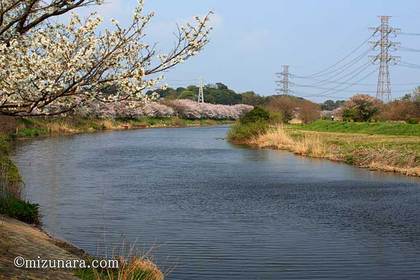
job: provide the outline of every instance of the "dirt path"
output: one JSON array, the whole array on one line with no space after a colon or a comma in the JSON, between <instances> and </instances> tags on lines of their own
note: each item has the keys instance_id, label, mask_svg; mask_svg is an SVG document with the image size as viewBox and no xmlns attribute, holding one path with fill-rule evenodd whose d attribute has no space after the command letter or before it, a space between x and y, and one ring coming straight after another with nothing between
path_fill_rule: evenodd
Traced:
<instances>
[{"instance_id":1,"label":"dirt path","mask_svg":"<svg viewBox=\"0 0 420 280\"><path fill-rule=\"evenodd\" d=\"M37 260L38 256L42 259L80 259L81 252L74 248L52 238L37 228L15 220L0 215L0 280L19 279L29 279L34 280L49 279L54 280L58 279L63 280L69 280L80 279L73 275L73 272L68 270L34 269L30 269L16 268L13 262L16 257L20 256L26 259L32 259Z\"/></svg>"}]
</instances>

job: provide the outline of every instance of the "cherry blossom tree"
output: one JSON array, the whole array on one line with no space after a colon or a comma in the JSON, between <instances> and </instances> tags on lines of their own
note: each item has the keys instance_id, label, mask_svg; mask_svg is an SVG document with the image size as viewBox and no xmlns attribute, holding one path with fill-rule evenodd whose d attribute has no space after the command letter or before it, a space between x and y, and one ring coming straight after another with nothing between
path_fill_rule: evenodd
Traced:
<instances>
[{"instance_id":1,"label":"cherry blossom tree","mask_svg":"<svg viewBox=\"0 0 420 280\"><path fill-rule=\"evenodd\" d=\"M112 19L113 30L97 31L103 19L93 13L83 21L77 14L73 14L68 24L47 21L47 19L66 13L79 7L94 4L101 4L102 1L62 0L43 1L31 0L22 1L14 0L2 0L0 7L0 114L20 116L48 116L62 114L87 105L92 102L108 102L137 101L146 98L143 91L157 86L162 79L162 73L172 68L198 53L208 42L210 13L202 18L196 16L193 23L178 27L175 47L165 54L156 52L156 46L145 43L146 28L153 17L153 13L145 14L143 10L144 4L143 0L139 0L130 25L125 28Z\"/></svg>"},{"instance_id":2,"label":"cherry blossom tree","mask_svg":"<svg viewBox=\"0 0 420 280\"><path fill-rule=\"evenodd\" d=\"M229 119L234 120L238 119L243 115L252 110L253 106L243 104L231 105L227 105L204 103L200 103L187 99L178 99L180 100L164 101L140 102L130 102L126 101L115 103L104 103L100 102L90 103L90 106L83 107L77 109L77 114L83 116L105 118L129 118L152 117L171 117L176 116L188 119Z\"/></svg>"},{"instance_id":3,"label":"cherry blossom tree","mask_svg":"<svg viewBox=\"0 0 420 280\"><path fill-rule=\"evenodd\" d=\"M2 42L6 42L17 35L17 34L22 35L28 32L39 25L52 18L66 13L78 8L94 4L102 4L104 0L79 0L75 1L65 0L2 0L0 3L0 39Z\"/></svg>"}]
</instances>

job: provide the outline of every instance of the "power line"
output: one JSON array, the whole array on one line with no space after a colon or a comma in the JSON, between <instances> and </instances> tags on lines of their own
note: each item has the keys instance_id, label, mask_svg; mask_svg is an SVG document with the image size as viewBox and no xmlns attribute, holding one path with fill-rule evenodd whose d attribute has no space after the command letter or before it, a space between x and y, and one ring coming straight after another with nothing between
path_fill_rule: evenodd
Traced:
<instances>
[{"instance_id":1,"label":"power line","mask_svg":"<svg viewBox=\"0 0 420 280\"><path fill-rule=\"evenodd\" d=\"M335 75L332 76L327 78L328 79L321 80L312 84L315 86L322 86L330 83L331 82L338 82L352 75L361 69L371 64L368 62L367 62L363 64L358 66L357 68L351 70L350 72L346 73L347 70L351 69L351 67L344 68L344 69Z\"/></svg>"},{"instance_id":2,"label":"power line","mask_svg":"<svg viewBox=\"0 0 420 280\"><path fill-rule=\"evenodd\" d=\"M417 49L405 47L400 47L400 50L404 51L413 52L420 52L420 49Z\"/></svg>"},{"instance_id":3,"label":"power line","mask_svg":"<svg viewBox=\"0 0 420 280\"><path fill-rule=\"evenodd\" d=\"M340 64L340 63L344 61L351 56L365 45L372 37L372 35L371 35L359 45L349 53L341 59L332 65L322 70L315 73L309 75L303 76L301 77L316 77L324 74L329 70Z\"/></svg>"},{"instance_id":4,"label":"power line","mask_svg":"<svg viewBox=\"0 0 420 280\"><path fill-rule=\"evenodd\" d=\"M329 95L328 92L335 91L344 91L352 87L359 82L364 80L369 77L376 72L376 69L373 70L366 75L362 77L362 78L351 84L343 88L337 87L327 90L318 94L312 95L314 97L319 97L334 96L330 93ZM365 69L363 69L354 75L350 80L362 73L363 71L367 69L366 67ZM309 97L311 96L306 96Z\"/></svg>"},{"instance_id":5,"label":"power line","mask_svg":"<svg viewBox=\"0 0 420 280\"><path fill-rule=\"evenodd\" d=\"M420 36L420 33L417 33L403 32L398 33L401 35L414 36Z\"/></svg>"},{"instance_id":6,"label":"power line","mask_svg":"<svg viewBox=\"0 0 420 280\"><path fill-rule=\"evenodd\" d=\"M328 83L330 80L335 78L346 72L349 68L350 69L365 57L370 51L369 49L349 62L338 68L322 76L328 76L323 79L319 80L310 77L302 76L295 75L296 78L305 79L309 79L317 81L315 84L317 85L324 84ZM336 73L330 76L328 75L333 73L335 72ZM344 78L347 75L343 75Z\"/></svg>"}]
</instances>

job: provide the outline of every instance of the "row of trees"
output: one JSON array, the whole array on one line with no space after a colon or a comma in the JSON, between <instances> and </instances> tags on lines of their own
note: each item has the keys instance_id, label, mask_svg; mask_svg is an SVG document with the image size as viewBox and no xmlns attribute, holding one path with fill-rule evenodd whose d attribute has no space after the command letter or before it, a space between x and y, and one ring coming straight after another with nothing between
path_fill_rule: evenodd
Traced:
<instances>
[{"instance_id":1,"label":"row of trees","mask_svg":"<svg viewBox=\"0 0 420 280\"><path fill-rule=\"evenodd\" d=\"M258 95L254 92L250 91L242 93L238 93L231 89L223 83L217 83L213 85L206 85L204 89L205 99L206 103L231 105L234 104L244 104L263 107L273 113L276 113L281 120L287 122L296 117L301 119L305 122L310 122L320 117L320 107L319 105L304 99L291 96L280 95L278 96L262 96ZM187 87L180 87L176 89L168 87L168 88L156 91L160 97L166 100L186 99L195 100L197 99L199 88L196 86L192 85Z\"/></svg>"},{"instance_id":2,"label":"row of trees","mask_svg":"<svg viewBox=\"0 0 420 280\"><path fill-rule=\"evenodd\" d=\"M136 102L145 98L145 91L158 85L162 78L161 74L198 53L208 43L209 25L209 14L201 18L196 17L194 22L177 28L175 47L164 53L157 53L156 44L145 43L145 33L154 13L143 13L144 1L139 0L129 25L121 26L117 21L112 20L113 28L99 31L102 20L98 15L92 14L84 20L74 12L66 25L55 20L58 17L86 6L103 4L103 0L0 0L0 114L19 116L57 115L72 111L76 108L87 106L91 101L108 102Z\"/></svg>"},{"instance_id":3,"label":"row of trees","mask_svg":"<svg viewBox=\"0 0 420 280\"><path fill-rule=\"evenodd\" d=\"M339 109L337 113L345 120L360 121L369 121L373 120L382 121L404 121L412 123L418 123L420 120L420 93L417 92L410 95L407 95L400 99L388 103L384 103L377 99L369 95L359 94L354 96L344 103L343 107Z\"/></svg>"},{"instance_id":4,"label":"row of trees","mask_svg":"<svg viewBox=\"0 0 420 280\"><path fill-rule=\"evenodd\" d=\"M239 93L230 88L226 85L220 82L206 85L204 88L205 101L209 103L216 104L232 105L237 104L245 104L255 106L260 106L265 104L270 97L261 96L252 91L242 92L244 93ZM186 87L180 87L176 88L168 87L164 89L160 89L155 91L159 96L165 99L169 100L180 99L184 99L197 100L198 93L199 91L199 87L195 85L191 85ZM152 95L152 90L147 93Z\"/></svg>"},{"instance_id":5,"label":"row of trees","mask_svg":"<svg viewBox=\"0 0 420 280\"><path fill-rule=\"evenodd\" d=\"M345 120L362 121L369 121L373 120L384 121L388 120L393 121L406 121L415 122L420 121L420 93L409 94L400 99L388 103L384 103L377 99L369 95L359 94L354 96L348 100L327 100L320 105L305 99L288 95L260 96L252 92L237 93L222 83L217 83L213 85L207 85L204 89L206 102L217 104L245 104L262 107L275 114L284 122L288 122L294 118L297 118L306 123L313 121L321 117L321 111L334 111L333 115ZM197 86L189 86L187 87L180 87L176 89L170 88L158 91L159 96L167 100L184 99L196 100L199 90Z\"/></svg>"},{"instance_id":6,"label":"row of trees","mask_svg":"<svg viewBox=\"0 0 420 280\"><path fill-rule=\"evenodd\" d=\"M178 99L176 100L167 100L159 102L147 102L139 106L133 106L125 101L118 103L91 103L91 106L79 108L76 113L80 116L93 117L124 118L159 117L171 117L175 116L188 119L227 119L236 120L249 111L253 109L253 106L241 104L231 105L227 105L204 103L199 103L195 101L186 99Z\"/></svg>"},{"instance_id":7,"label":"row of trees","mask_svg":"<svg viewBox=\"0 0 420 280\"><path fill-rule=\"evenodd\" d=\"M219 82L213 85L206 85L204 88L205 101L208 103L217 104L231 105L244 103L242 99L242 95L229 88L224 84ZM186 87L179 87L175 89L170 87L165 89L161 89L156 91L159 95L161 97L167 100L184 99L197 100L198 93L199 91L199 87L195 85L191 85Z\"/></svg>"}]
</instances>

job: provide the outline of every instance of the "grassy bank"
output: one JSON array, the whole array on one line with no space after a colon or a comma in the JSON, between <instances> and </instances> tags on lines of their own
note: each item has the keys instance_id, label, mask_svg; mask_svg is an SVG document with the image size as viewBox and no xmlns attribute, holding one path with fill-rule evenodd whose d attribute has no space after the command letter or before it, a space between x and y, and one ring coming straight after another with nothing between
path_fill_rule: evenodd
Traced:
<instances>
[{"instance_id":1,"label":"grassy bank","mask_svg":"<svg viewBox=\"0 0 420 280\"><path fill-rule=\"evenodd\" d=\"M64 241L58 240L53 238L38 228L32 226L4 216L0 215L0 230L3 234L0 240L0 279L30 279L34 280L49 279L71 279L94 280L163 280L164 276L157 266L145 257L135 257L135 255L142 255L132 251L131 258L113 257L111 258L118 260L118 268L100 269L89 268L83 269L25 269L19 268L13 265L13 259L17 256L21 256L27 260L36 259L36 256L40 256L44 259L57 260L84 260L86 265L90 265L95 258L87 254L83 251Z\"/></svg>"},{"instance_id":2,"label":"grassy bank","mask_svg":"<svg viewBox=\"0 0 420 280\"><path fill-rule=\"evenodd\" d=\"M343 122L335 121L319 120L309 124L291 126L296 129L312 131L325 132L352 133L362 134L381 135L414 136L420 136L420 124L410 124L403 122L399 123L393 122Z\"/></svg>"},{"instance_id":3,"label":"grassy bank","mask_svg":"<svg viewBox=\"0 0 420 280\"><path fill-rule=\"evenodd\" d=\"M142 128L182 127L195 126L207 126L233 123L232 121L226 120L208 120L210 119L194 120L182 119L177 117L163 118L157 118L147 117L135 119L110 119L88 118L44 118L18 119L15 138L29 138L43 136L63 135L70 134L85 133L109 130L116 130Z\"/></svg>"},{"instance_id":4,"label":"grassy bank","mask_svg":"<svg viewBox=\"0 0 420 280\"><path fill-rule=\"evenodd\" d=\"M6 215L31 224L39 224L39 220L38 205L27 202L20 199L20 194L22 182L18 169L9 157L11 138L5 135L0 135L0 214Z\"/></svg>"},{"instance_id":5,"label":"grassy bank","mask_svg":"<svg viewBox=\"0 0 420 280\"><path fill-rule=\"evenodd\" d=\"M173 117L169 118L152 118L151 117L136 119L115 119L73 118L29 118L17 119L15 129L11 128L13 134L8 127L8 132L0 133L0 215L4 215L24 222L30 224L39 224L40 221L38 209L38 205L20 199L20 193L22 182L18 169L9 157L10 151L10 147L16 139L83 133L111 130L116 130L142 128L175 127L202 126L228 124L233 122L226 120L190 120ZM120 269L88 269L77 271L76 275L81 279L92 280L103 280L101 279L118 280L130 279L137 280L160 280L164 278L163 274L156 265L149 260L137 257L134 257L127 260L120 259ZM10 244L0 244L0 251L5 251L4 246L10 247ZM41 242L37 236L32 236L34 244ZM15 243L15 247L18 248L25 245ZM52 277L59 276L51 272ZM53 254L51 258L57 257ZM0 271L0 279L2 275Z\"/></svg>"},{"instance_id":6,"label":"grassy bank","mask_svg":"<svg viewBox=\"0 0 420 280\"><path fill-rule=\"evenodd\" d=\"M378 170L396 172L411 176L420 176L420 125L416 124L384 123L352 123L317 121L312 124L304 125L272 125L268 128L266 123L262 122L246 123L238 123L232 126L228 136L231 143L244 144L262 148L269 148L287 150L299 155L328 159L343 162L360 167Z\"/></svg>"},{"instance_id":7,"label":"grassy bank","mask_svg":"<svg viewBox=\"0 0 420 280\"><path fill-rule=\"evenodd\" d=\"M38 205L27 202L20 199L20 193L22 182L18 169L9 157L10 149L11 144L17 139L28 138L85 133L109 130L116 130L142 128L175 127L203 126L226 124L233 122L228 120L211 120L207 119L199 120L195 120L181 119L176 117L164 118L157 118L147 117L136 119L109 119L70 117L54 118L25 118L13 119L13 126L10 128L12 121L7 121L5 126L0 126L0 214L9 216L31 224L39 224L40 220L38 214Z\"/></svg>"}]
</instances>

